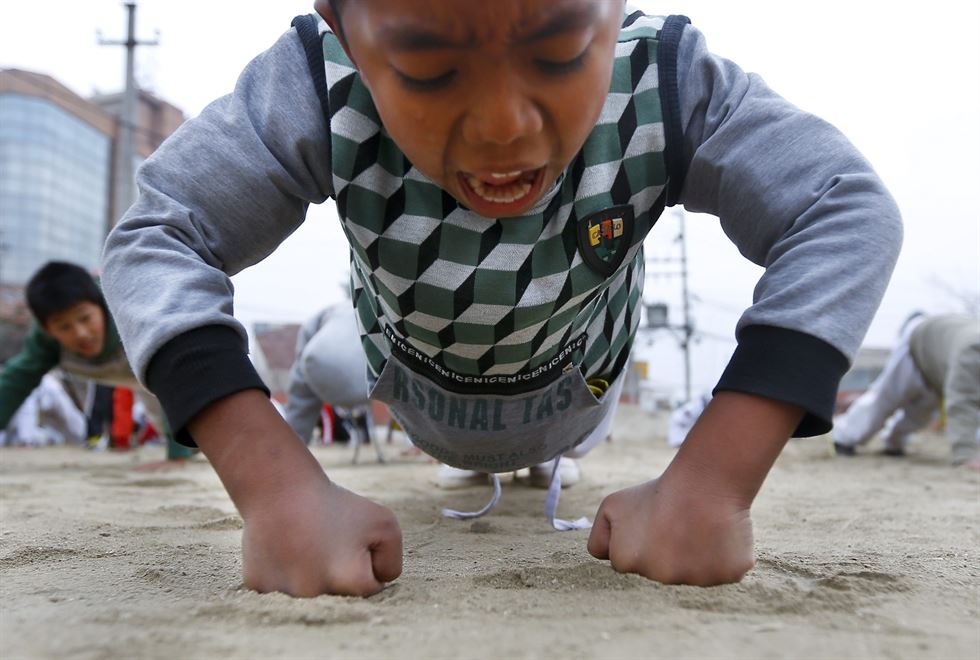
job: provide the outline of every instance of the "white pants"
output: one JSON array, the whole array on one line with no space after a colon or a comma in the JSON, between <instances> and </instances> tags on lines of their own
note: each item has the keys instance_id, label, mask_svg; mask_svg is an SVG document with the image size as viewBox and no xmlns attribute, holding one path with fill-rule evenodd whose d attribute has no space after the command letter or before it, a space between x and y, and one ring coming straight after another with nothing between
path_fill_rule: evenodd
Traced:
<instances>
[{"instance_id":1,"label":"white pants","mask_svg":"<svg viewBox=\"0 0 980 660\"><path fill-rule=\"evenodd\" d=\"M912 433L927 426L938 413L941 398L925 383L909 352L909 338L915 324L911 324L904 331L883 370L867 391L856 400L843 415L835 419L833 436L836 444L854 446L865 443L880 430L884 429L884 442L887 449L904 449Z\"/></svg>"},{"instance_id":2,"label":"white pants","mask_svg":"<svg viewBox=\"0 0 980 660\"><path fill-rule=\"evenodd\" d=\"M668 446L673 448L678 447L682 444L712 398L712 393L708 391L682 405L673 411L669 419L667 438Z\"/></svg>"},{"instance_id":3,"label":"white pants","mask_svg":"<svg viewBox=\"0 0 980 660\"><path fill-rule=\"evenodd\" d=\"M50 444L79 443L84 440L86 423L84 414L77 408L56 377L49 373L44 376L40 384L31 393L18 409L8 425L6 438L0 428L0 445L5 444L24 446L41 446Z\"/></svg>"}]
</instances>

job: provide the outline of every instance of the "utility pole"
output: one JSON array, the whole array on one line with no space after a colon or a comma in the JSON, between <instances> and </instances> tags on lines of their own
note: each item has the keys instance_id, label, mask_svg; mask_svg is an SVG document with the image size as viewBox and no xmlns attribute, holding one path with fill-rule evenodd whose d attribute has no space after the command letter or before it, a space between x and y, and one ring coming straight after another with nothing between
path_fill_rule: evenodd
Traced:
<instances>
[{"instance_id":1,"label":"utility pole","mask_svg":"<svg viewBox=\"0 0 980 660\"><path fill-rule=\"evenodd\" d=\"M684 364L684 386L685 402L691 400L691 350L695 332L694 322L691 317L690 294L688 287L688 272L685 217L684 211L678 207L676 214L679 224L679 229L675 241L680 244L680 257L646 258L648 276L672 277L679 276L681 280L681 287L683 322L680 326L669 323L669 306L663 301L644 303L647 314L647 330L668 330L675 336L683 352ZM654 273L651 265L667 266ZM671 264L676 265L677 271L671 268Z\"/></svg>"},{"instance_id":2,"label":"utility pole","mask_svg":"<svg viewBox=\"0 0 980 660\"><path fill-rule=\"evenodd\" d=\"M681 343L684 354L685 376L685 401L691 401L691 341L694 330L690 315L690 302L688 284L687 256L685 226L686 218L683 210L678 209L679 225L678 241L680 242L680 273L682 285L682 294L683 322Z\"/></svg>"},{"instance_id":3,"label":"utility pole","mask_svg":"<svg viewBox=\"0 0 980 660\"><path fill-rule=\"evenodd\" d=\"M127 35L125 41L104 40L98 32L99 45L125 46L126 50L125 85L121 112L118 118L119 130L114 159L114 210L112 222L116 223L135 200L135 175L134 171L135 149L134 130L137 124L137 90L135 78L135 50L137 46L150 46L159 44L158 39L150 41L138 41L135 36L135 23L136 5L135 0L131 0L124 3L127 13Z\"/></svg>"}]
</instances>

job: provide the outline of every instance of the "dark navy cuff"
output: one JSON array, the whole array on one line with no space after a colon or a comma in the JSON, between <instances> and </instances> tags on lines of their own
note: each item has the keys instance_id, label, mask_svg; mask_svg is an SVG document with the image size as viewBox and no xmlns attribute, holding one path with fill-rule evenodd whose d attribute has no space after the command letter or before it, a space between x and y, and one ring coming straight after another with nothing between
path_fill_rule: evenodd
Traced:
<instances>
[{"instance_id":1,"label":"dark navy cuff","mask_svg":"<svg viewBox=\"0 0 980 660\"><path fill-rule=\"evenodd\" d=\"M849 367L849 361L838 349L812 335L779 327L756 325L742 329L738 337L738 346L714 391L734 391L751 394L799 406L806 412L792 437L806 437L828 433L832 427L832 419L837 390L840 380Z\"/></svg>"},{"instance_id":2,"label":"dark navy cuff","mask_svg":"<svg viewBox=\"0 0 980 660\"><path fill-rule=\"evenodd\" d=\"M243 390L256 388L270 394L248 357L247 348L238 333L230 327L216 325L197 328L174 338L165 344L152 358L147 371L147 386L160 400L175 439L180 444L191 447L197 447L185 426L199 412L217 400Z\"/></svg>"}]
</instances>

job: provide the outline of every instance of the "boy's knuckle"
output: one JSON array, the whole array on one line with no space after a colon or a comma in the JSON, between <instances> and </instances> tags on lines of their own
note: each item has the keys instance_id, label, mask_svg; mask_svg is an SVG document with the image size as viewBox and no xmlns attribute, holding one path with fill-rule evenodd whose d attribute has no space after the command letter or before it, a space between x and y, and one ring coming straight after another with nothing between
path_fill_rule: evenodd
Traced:
<instances>
[{"instance_id":1,"label":"boy's knuckle","mask_svg":"<svg viewBox=\"0 0 980 660\"><path fill-rule=\"evenodd\" d=\"M636 561L633 553L626 552L621 549L615 549L610 548L610 563L617 572L624 573L635 573L644 574L645 567L639 565Z\"/></svg>"},{"instance_id":2,"label":"boy's knuckle","mask_svg":"<svg viewBox=\"0 0 980 660\"><path fill-rule=\"evenodd\" d=\"M340 566L329 568L324 575L322 593L328 593L334 595L357 596L365 596L373 594L380 588L378 581L374 579L370 564L365 567L361 562L345 562Z\"/></svg>"},{"instance_id":3,"label":"boy's knuckle","mask_svg":"<svg viewBox=\"0 0 980 660\"><path fill-rule=\"evenodd\" d=\"M748 559L750 560L743 561L733 568L730 574L731 578L733 578L728 581L732 583L739 582L751 571L754 566L754 559Z\"/></svg>"},{"instance_id":4,"label":"boy's knuckle","mask_svg":"<svg viewBox=\"0 0 980 660\"><path fill-rule=\"evenodd\" d=\"M380 565L375 567L375 577L378 582L389 582L398 578L402 572L402 563L400 559L389 563L385 565Z\"/></svg>"},{"instance_id":5,"label":"boy's knuckle","mask_svg":"<svg viewBox=\"0 0 980 660\"><path fill-rule=\"evenodd\" d=\"M377 534L383 538L398 537L400 538L401 534L400 526L397 520L392 514L381 518L380 520L375 523L375 530Z\"/></svg>"},{"instance_id":6,"label":"boy's knuckle","mask_svg":"<svg viewBox=\"0 0 980 660\"><path fill-rule=\"evenodd\" d=\"M362 597L371 595L380 590L380 584L374 578L361 575L352 575L340 585L338 585L340 590L336 593L343 595L359 596Z\"/></svg>"},{"instance_id":7,"label":"boy's knuckle","mask_svg":"<svg viewBox=\"0 0 980 660\"><path fill-rule=\"evenodd\" d=\"M652 571L652 575L647 577L667 585L677 585L682 584L695 585L699 583L683 572L678 570L660 567L658 570Z\"/></svg>"}]
</instances>

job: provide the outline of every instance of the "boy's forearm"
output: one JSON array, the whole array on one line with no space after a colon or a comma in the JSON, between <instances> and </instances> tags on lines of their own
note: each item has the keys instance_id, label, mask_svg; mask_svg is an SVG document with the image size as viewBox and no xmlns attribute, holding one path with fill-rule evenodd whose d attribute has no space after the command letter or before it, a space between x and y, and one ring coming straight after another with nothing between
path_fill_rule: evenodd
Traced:
<instances>
[{"instance_id":1,"label":"boy's forearm","mask_svg":"<svg viewBox=\"0 0 980 660\"><path fill-rule=\"evenodd\" d=\"M220 399L197 414L188 424L188 429L211 463L244 518L256 507L287 493L292 488L312 480L327 480L319 464L278 413L263 392L251 388Z\"/></svg>"},{"instance_id":2,"label":"boy's forearm","mask_svg":"<svg viewBox=\"0 0 980 660\"><path fill-rule=\"evenodd\" d=\"M665 474L664 478L677 478L685 481L686 486L710 496L734 500L741 506L750 506L774 462L801 419L803 411L797 406L738 392L722 391L715 396L687 437Z\"/></svg>"}]
</instances>

